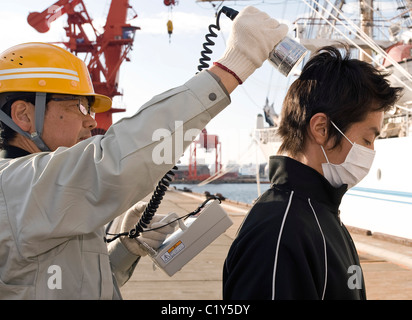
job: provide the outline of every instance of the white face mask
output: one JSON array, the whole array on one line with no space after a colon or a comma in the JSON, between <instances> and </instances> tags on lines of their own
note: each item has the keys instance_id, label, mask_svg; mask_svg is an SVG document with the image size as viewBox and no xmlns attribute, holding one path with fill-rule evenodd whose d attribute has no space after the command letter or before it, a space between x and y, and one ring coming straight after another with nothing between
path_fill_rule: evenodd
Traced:
<instances>
[{"instance_id":1,"label":"white face mask","mask_svg":"<svg viewBox=\"0 0 412 320\"><path fill-rule=\"evenodd\" d=\"M344 184L348 184L348 188L351 188L361 181L368 173L373 162L375 154L375 151L351 142L335 124L331 121L332 125L352 144L352 146L345 160L342 164L334 164L330 163L322 146L321 147L327 162L328 163L322 163L322 167L325 178L335 187L339 187Z\"/></svg>"}]
</instances>

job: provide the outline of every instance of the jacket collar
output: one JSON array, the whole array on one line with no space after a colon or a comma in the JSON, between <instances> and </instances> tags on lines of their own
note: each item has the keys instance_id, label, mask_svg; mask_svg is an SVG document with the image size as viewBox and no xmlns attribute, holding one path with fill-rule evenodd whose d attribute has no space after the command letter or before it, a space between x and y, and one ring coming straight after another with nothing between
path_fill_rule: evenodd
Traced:
<instances>
[{"instance_id":1,"label":"jacket collar","mask_svg":"<svg viewBox=\"0 0 412 320\"><path fill-rule=\"evenodd\" d=\"M1 151L0 156L2 158L7 158L12 159L21 157L31 154L25 150L22 149L14 146L7 146L7 148L6 149Z\"/></svg>"},{"instance_id":2,"label":"jacket collar","mask_svg":"<svg viewBox=\"0 0 412 320\"><path fill-rule=\"evenodd\" d=\"M272 156L269 160L269 175L272 186L282 186L295 191L299 194L326 204L333 209L337 211L343 196L347 190L347 186L346 184L336 188L329 183L326 178L314 169L300 162L288 157L282 156Z\"/></svg>"}]
</instances>

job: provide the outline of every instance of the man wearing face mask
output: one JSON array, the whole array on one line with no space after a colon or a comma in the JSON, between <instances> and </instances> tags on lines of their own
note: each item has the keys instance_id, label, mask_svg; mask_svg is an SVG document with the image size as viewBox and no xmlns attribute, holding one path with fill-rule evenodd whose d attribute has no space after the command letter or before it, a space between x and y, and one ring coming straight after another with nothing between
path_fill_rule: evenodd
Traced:
<instances>
[{"instance_id":1,"label":"man wearing face mask","mask_svg":"<svg viewBox=\"0 0 412 320\"><path fill-rule=\"evenodd\" d=\"M282 141L278 155L270 157L270 170L271 188L261 196L250 211L228 253L223 272L223 299L366 299L365 285L356 249L349 233L340 220L338 207L345 192L366 176L372 164L375 153L374 142L381 129L384 114L399 98L402 89L391 87L383 74L369 64L349 57L349 49L345 48L345 55L333 47L326 47L319 50L305 66L300 76L291 86L285 98L279 131Z\"/></svg>"}]
</instances>

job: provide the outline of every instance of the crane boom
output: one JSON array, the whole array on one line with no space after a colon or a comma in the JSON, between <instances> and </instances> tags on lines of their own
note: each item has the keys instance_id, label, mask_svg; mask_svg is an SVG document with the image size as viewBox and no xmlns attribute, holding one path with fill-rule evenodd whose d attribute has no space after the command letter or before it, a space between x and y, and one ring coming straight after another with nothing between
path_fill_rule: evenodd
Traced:
<instances>
[{"instance_id":1,"label":"crane boom","mask_svg":"<svg viewBox=\"0 0 412 320\"><path fill-rule=\"evenodd\" d=\"M66 13L70 13L70 14L74 13L74 9L78 4L82 3L82 0L59 0L53 5L49 7L41 13L37 12L31 12L27 19L29 24L40 33L44 33L50 30L50 24L62 15Z\"/></svg>"},{"instance_id":2,"label":"crane boom","mask_svg":"<svg viewBox=\"0 0 412 320\"><path fill-rule=\"evenodd\" d=\"M50 28L50 24L62 15L67 14L67 21L68 25L65 29L68 41L62 42L68 50L77 55L80 53L85 54L85 62L87 66L96 92L112 98L121 94L118 87L120 65L125 61L129 61L128 55L132 48L134 40L135 31L141 29L126 23L128 10L133 8L129 5L129 0L112 0L105 24L103 33L100 35L94 27L91 19L82 0L59 0L42 12L31 12L27 19L29 24L39 32L47 32ZM94 133L103 133L109 128L112 123L112 114L115 112L122 112L126 110L111 108L110 110L104 113L95 114L98 125ZM90 39L84 28L87 24L94 31L94 39ZM137 17L136 13L133 18Z\"/></svg>"}]
</instances>

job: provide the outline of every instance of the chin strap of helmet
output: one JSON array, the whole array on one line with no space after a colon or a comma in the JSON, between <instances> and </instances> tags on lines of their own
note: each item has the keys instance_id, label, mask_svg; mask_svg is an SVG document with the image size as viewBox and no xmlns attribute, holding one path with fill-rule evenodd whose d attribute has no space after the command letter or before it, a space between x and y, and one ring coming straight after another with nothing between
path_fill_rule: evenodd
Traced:
<instances>
[{"instance_id":1,"label":"chin strap of helmet","mask_svg":"<svg viewBox=\"0 0 412 320\"><path fill-rule=\"evenodd\" d=\"M22 130L3 110L0 110L0 120L9 127L15 131L28 138L34 142L38 148L42 151L51 151L44 142L41 137L43 129L45 111L46 107L46 99L47 93L40 92L36 92L35 105L35 127L36 131L31 134Z\"/></svg>"},{"instance_id":2,"label":"chin strap of helmet","mask_svg":"<svg viewBox=\"0 0 412 320\"><path fill-rule=\"evenodd\" d=\"M50 150L41 138L43 129L45 112L46 106L46 99L47 93L41 92L37 92L36 94L35 105L35 127L36 131L31 134L31 139L41 151L50 151Z\"/></svg>"}]
</instances>

